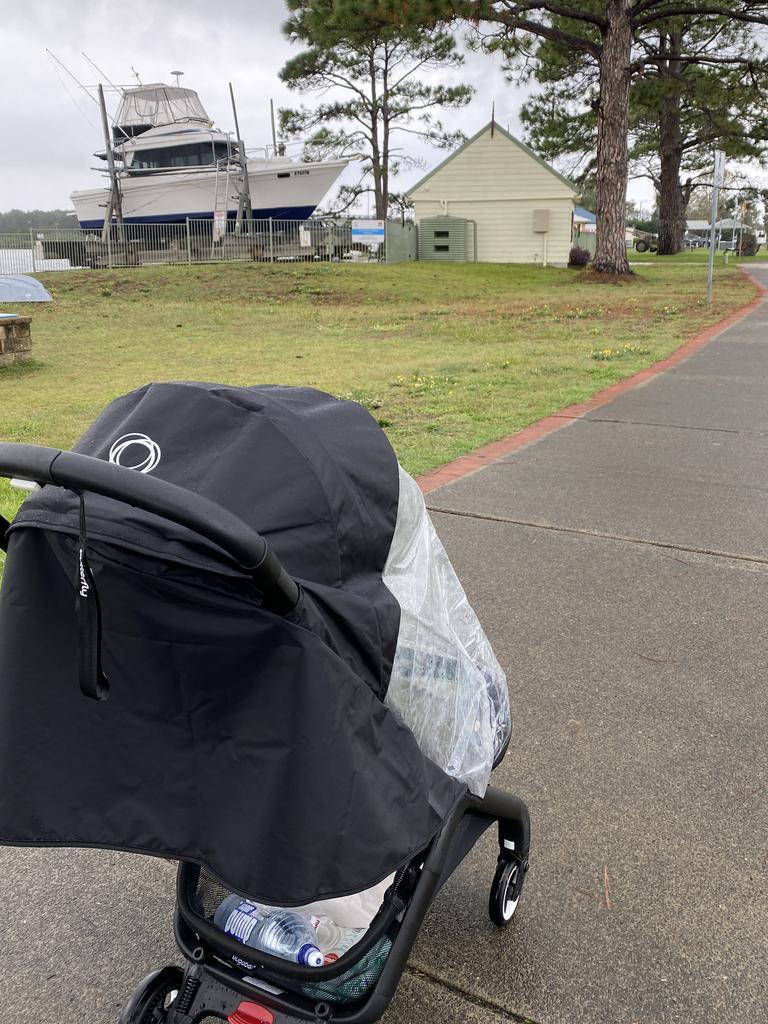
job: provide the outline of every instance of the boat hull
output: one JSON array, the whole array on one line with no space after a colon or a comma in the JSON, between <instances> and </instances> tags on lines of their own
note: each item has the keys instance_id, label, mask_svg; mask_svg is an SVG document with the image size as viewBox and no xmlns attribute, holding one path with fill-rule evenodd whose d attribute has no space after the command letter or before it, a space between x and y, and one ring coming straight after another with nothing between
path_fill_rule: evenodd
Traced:
<instances>
[{"instance_id":1,"label":"boat hull","mask_svg":"<svg viewBox=\"0 0 768 1024\"><path fill-rule=\"evenodd\" d=\"M228 218L235 218L239 199L234 176L228 180L222 172L195 169L144 176L123 176L121 180L123 216L125 223L183 223L188 219L213 219L216 211L226 210ZM249 183L252 205L251 216L255 219L269 219L304 220L309 218L348 163L344 160L302 164L278 163L273 166L257 167L249 166ZM73 192L71 197L80 226L87 229L102 229L110 190L100 188Z\"/></svg>"}]
</instances>

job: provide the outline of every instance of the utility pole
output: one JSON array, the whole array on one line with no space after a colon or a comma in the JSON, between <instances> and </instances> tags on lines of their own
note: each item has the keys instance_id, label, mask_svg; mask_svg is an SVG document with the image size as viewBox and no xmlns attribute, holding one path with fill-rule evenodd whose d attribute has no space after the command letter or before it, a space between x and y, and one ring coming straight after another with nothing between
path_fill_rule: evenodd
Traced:
<instances>
[{"instance_id":1,"label":"utility pole","mask_svg":"<svg viewBox=\"0 0 768 1024\"><path fill-rule=\"evenodd\" d=\"M123 219L121 190L114 160L112 141L110 137L103 87L99 82L98 87L99 100L110 182L110 195L106 210L101 240L106 241L110 234L112 216L114 212L122 234Z\"/></svg>"},{"instance_id":2,"label":"utility pole","mask_svg":"<svg viewBox=\"0 0 768 1024\"><path fill-rule=\"evenodd\" d=\"M719 188L724 184L725 164L725 152L716 150L714 156L714 167L710 219L710 242L708 260L707 285L707 299L710 304L713 298L713 279L714 259L716 243L716 225L718 213L718 196Z\"/></svg>"}]
</instances>

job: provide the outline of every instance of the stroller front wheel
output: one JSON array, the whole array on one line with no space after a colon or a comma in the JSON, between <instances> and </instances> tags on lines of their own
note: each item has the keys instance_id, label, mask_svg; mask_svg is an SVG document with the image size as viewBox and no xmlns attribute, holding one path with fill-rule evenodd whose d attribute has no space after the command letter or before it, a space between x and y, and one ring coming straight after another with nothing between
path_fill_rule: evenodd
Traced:
<instances>
[{"instance_id":1,"label":"stroller front wheel","mask_svg":"<svg viewBox=\"0 0 768 1024\"><path fill-rule=\"evenodd\" d=\"M504 927L509 924L518 906L522 886L523 876L520 863L516 858L500 858L492 884L489 899L489 915L492 922L499 927Z\"/></svg>"},{"instance_id":2,"label":"stroller front wheel","mask_svg":"<svg viewBox=\"0 0 768 1024\"><path fill-rule=\"evenodd\" d=\"M169 965L148 975L137 987L120 1017L119 1024L163 1024L182 984L183 972L180 967Z\"/></svg>"}]
</instances>

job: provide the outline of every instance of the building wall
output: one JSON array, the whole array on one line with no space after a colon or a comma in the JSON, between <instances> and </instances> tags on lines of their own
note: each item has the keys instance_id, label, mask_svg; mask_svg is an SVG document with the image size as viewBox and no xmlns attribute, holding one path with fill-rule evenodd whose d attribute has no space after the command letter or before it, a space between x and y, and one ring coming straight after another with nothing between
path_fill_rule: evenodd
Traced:
<instances>
[{"instance_id":1,"label":"building wall","mask_svg":"<svg viewBox=\"0 0 768 1024\"><path fill-rule=\"evenodd\" d=\"M549 209L549 230L546 237L546 261L556 265L566 265L571 244L573 197L573 190L545 165L503 133L495 131L493 139L489 128L464 148L460 150L431 176L411 190L417 220L446 213L474 220L477 225L478 260L493 262L542 262L544 258L544 235L533 232L533 210Z\"/></svg>"},{"instance_id":2,"label":"building wall","mask_svg":"<svg viewBox=\"0 0 768 1024\"><path fill-rule=\"evenodd\" d=\"M571 199L551 199L534 203L529 200L474 201L465 199L450 202L448 210L452 216L467 218L476 222L477 238L477 259L481 262L542 263L546 257L547 264L561 266L567 265L571 243L573 203ZM440 201L426 201L415 196L414 202L416 221L447 212ZM546 235L533 231L533 209L549 209L549 230Z\"/></svg>"}]
</instances>

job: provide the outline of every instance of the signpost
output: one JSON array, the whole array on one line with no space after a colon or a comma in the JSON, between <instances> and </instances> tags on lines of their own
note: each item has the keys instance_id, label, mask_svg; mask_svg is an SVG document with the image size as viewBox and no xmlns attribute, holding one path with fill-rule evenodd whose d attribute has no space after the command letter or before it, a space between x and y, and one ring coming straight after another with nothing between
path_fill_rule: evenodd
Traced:
<instances>
[{"instance_id":1,"label":"signpost","mask_svg":"<svg viewBox=\"0 0 768 1024\"><path fill-rule=\"evenodd\" d=\"M222 239L226 233L228 215L227 210L214 211L213 228L213 238L214 242Z\"/></svg>"},{"instance_id":2,"label":"signpost","mask_svg":"<svg viewBox=\"0 0 768 1024\"><path fill-rule=\"evenodd\" d=\"M381 219L354 219L352 223L352 243L366 246L371 250L379 250L385 240L385 221Z\"/></svg>"},{"instance_id":3,"label":"signpost","mask_svg":"<svg viewBox=\"0 0 768 1024\"><path fill-rule=\"evenodd\" d=\"M714 167L710 221L710 240L708 260L707 287L707 299L711 304L713 296L713 279L714 259L716 243L716 225L718 214L718 195L720 187L724 185L725 165L725 155L723 151L716 150L714 154Z\"/></svg>"}]
</instances>

